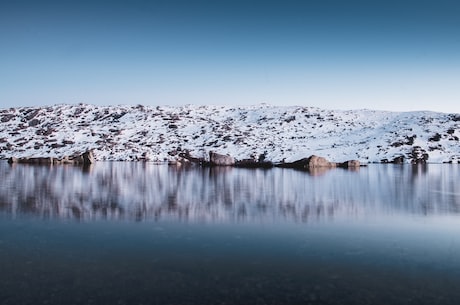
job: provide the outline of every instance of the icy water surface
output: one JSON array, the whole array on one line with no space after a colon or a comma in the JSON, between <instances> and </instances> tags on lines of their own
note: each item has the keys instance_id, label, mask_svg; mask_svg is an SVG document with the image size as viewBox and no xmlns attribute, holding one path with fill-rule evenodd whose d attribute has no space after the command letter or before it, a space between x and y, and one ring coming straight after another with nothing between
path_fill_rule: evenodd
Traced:
<instances>
[{"instance_id":1,"label":"icy water surface","mask_svg":"<svg viewBox=\"0 0 460 305\"><path fill-rule=\"evenodd\" d=\"M308 173L287 169L253 170L224 168L184 169L145 163L99 163L89 168L65 166L45 167L17 165L12 167L3 162L0 167L0 304L458 304L460 294L460 165L403 166L387 165L370 165L355 172L338 169Z\"/></svg>"}]
</instances>

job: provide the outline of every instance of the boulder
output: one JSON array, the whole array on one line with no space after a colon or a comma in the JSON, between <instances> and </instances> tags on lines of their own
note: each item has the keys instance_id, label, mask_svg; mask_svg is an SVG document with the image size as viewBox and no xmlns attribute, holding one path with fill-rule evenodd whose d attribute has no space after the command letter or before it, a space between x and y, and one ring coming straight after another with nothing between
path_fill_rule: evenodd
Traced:
<instances>
[{"instance_id":1,"label":"boulder","mask_svg":"<svg viewBox=\"0 0 460 305\"><path fill-rule=\"evenodd\" d=\"M325 158L314 155L312 155L312 156L288 163L282 163L277 165L278 167L291 168L304 169L308 170L314 168L322 168L320 167L328 168L332 168L337 166L337 164L333 162L330 162L326 159Z\"/></svg>"},{"instance_id":2,"label":"boulder","mask_svg":"<svg viewBox=\"0 0 460 305\"><path fill-rule=\"evenodd\" d=\"M231 166L235 165L235 159L232 157L228 155L224 155L216 153L212 151L210 151L209 154L210 163L211 165L222 166Z\"/></svg>"},{"instance_id":3,"label":"boulder","mask_svg":"<svg viewBox=\"0 0 460 305\"><path fill-rule=\"evenodd\" d=\"M381 160L381 164L382 163L386 164L384 163L399 164L403 164L405 159L404 156L398 156L392 159L393 160L383 159Z\"/></svg>"},{"instance_id":4,"label":"boulder","mask_svg":"<svg viewBox=\"0 0 460 305\"><path fill-rule=\"evenodd\" d=\"M341 162L339 166L343 168L359 168L361 166L360 161L356 160L348 160L350 161L346 161L342 163Z\"/></svg>"},{"instance_id":5,"label":"boulder","mask_svg":"<svg viewBox=\"0 0 460 305\"><path fill-rule=\"evenodd\" d=\"M10 157L7 161L9 164L18 163L18 158L12 157Z\"/></svg>"},{"instance_id":6,"label":"boulder","mask_svg":"<svg viewBox=\"0 0 460 305\"><path fill-rule=\"evenodd\" d=\"M210 165L208 161L207 161L203 158L193 157L188 150L186 150L182 152L177 155L181 158L178 161L182 163L188 162L192 164L196 164L202 166L208 166Z\"/></svg>"},{"instance_id":7,"label":"boulder","mask_svg":"<svg viewBox=\"0 0 460 305\"><path fill-rule=\"evenodd\" d=\"M81 155L82 159L82 164L86 165L93 164L95 161L94 154L92 150L88 150L90 151L87 151Z\"/></svg>"},{"instance_id":8,"label":"boulder","mask_svg":"<svg viewBox=\"0 0 460 305\"><path fill-rule=\"evenodd\" d=\"M308 164L309 168L324 167L335 167L336 165L336 163L332 162L330 162L326 159L325 158L314 155L313 155L309 158L309 162Z\"/></svg>"}]
</instances>

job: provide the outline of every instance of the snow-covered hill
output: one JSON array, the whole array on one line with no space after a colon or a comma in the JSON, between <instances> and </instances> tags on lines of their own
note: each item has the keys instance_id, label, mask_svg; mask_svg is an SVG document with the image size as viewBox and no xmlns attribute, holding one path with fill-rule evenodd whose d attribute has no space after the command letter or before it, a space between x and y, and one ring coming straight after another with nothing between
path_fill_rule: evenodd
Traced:
<instances>
[{"instance_id":1,"label":"snow-covered hill","mask_svg":"<svg viewBox=\"0 0 460 305\"><path fill-rule=\"evenodd\" d=\"M265 105L232 107L228 106L195 106L191 105L180 107L114 106L109 107L80 104L76 105L59 105L47 107L23 107L0 110L0 158L42 156L61 157L93 149L97 160L132 160L169 161L178 159L178 153L188 150L193 156L204 157L211 151L231 155L238 159L250 158L266 152L266 159L273 161L292 161L315 154L336 162L357 159L364 163L390 161L402 156L405 162L428 155L428 162L436 163L447 162L460 163L460 115L430 112L393 112L362 110L345 111L327 110L309 107L282 107Z\"/></svg>"}]
</instances>

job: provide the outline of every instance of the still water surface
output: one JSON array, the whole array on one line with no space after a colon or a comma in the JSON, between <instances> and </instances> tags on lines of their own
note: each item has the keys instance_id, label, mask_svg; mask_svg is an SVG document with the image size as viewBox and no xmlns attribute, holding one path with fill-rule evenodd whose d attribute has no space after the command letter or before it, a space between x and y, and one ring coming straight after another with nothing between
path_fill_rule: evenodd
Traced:
<instances>
[{"instance_id":1,"label":"still water surface","mask_svg":"<svg viewBox=\"0 0 460 305\"><path fill-rule=\"evenodd\" d=\"M460 291L460 165L399 166L393 165L371 165L356 171L337 169L318 172L304 172L287 169L253 170L224 168L184 169L146 163L98 163L89 168L65 166L44 167L0 164L0 304L458 304Z\"/></svg>"}]
</instances>

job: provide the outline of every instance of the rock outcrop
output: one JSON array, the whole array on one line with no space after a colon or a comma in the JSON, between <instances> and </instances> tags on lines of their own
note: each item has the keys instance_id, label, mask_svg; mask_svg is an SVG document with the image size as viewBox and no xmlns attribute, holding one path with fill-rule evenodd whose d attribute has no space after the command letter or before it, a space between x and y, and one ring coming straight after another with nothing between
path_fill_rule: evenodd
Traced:
<instances>
[{"instance_id":1,"label":"rock outcrop","mask_svg":"<svg viewBox=\"0 0 460 305\"><path fill-rule=\"evenodd\" d=\"M217 166L231 166L235 165L235 158L231 157L233 156L225 155L221 154L210 151L209 153L209 157L210 165Z\"/></svg>"},{"instance_id":2,"label":"rock outcrop","mask_svg":"<svg viewBox=\"0 0 460 305\"><path fill-rule=\"evenodd\" d=\"M362 165L361 164L358 160L351 160L338 164L339 167L345 168L349 168L353 169L358 168Z\"/></svg>"},{"instance_id":3,"label":"rock outcrop","mask_svg":"<svg viewBox=\"0 0 460 305\"><path fill-rule=\"evenodd\" d=\"M251 159L244 159L242 160L238 160L236 161L234 166L236 167L245 168L270 168L274 167L274 166L273 162L269 161L262 161Z\"/></svg>"},{"instance_id":4,"label":"rock outcrop","mask_svg":"<svg viewBox=\"0 0 460 305\"><path fill-rule=\"evenodd\" d=\"M391 164L402 164L406 161L405 160L404 156L398 156L390 160L386 159L382 159L380 162L384 164L390 163Z\"/></svg>"},{"instance_id":5,"label":"rock outcrop","mask_svg":"<svg viewBox=\"0 0 460 305\"><path fill-rule=\"evenodd\" d=\"M13 164L22 164L45 165L53 165L64 164L85 165L89 165L94 163L95 159L92 150L89 150L82 154L78 154L73 156L66 156L62 158L42 157L18 158L12 157L8 159L8 163Z\"/></svg>"},{"instance_id":6,"label":"rock outcrop","mask_svg":"<svg viewBox=\"0 0 460 305\"><path fill-rule=\"evenodd\" d=\"M298 160L293 162L276 164L275 166L285 168L290 168L306 170L310 171L316 171L320 170L323 172L328 169L337 167L349 169L357 169L361 167L361 163L357 160L351 160L341 163L337 163L329 161L323 157L315 156L317 155L312 155L312 156Z\"/></svg>"},{"instance_id":7,"label":"rock outcrop","mask_svg":"<svg viewBox=\"0 0 460 305\"><path fill-rule=\"evenodd\" d=\"M412 164L423 164L427 163L429 156L427 152L419 146L414 146L412 149L412 150L409 155Z\"/></svg>"},{"instance_id":8,"label":"rock outcrop","mask_svg":"<svg viewBox=\"0 0 460 305\"><path fill-rule=\"evenodd\" d=\"M337 164L333 162L330 162L326 159L325 158L314 155L312 155L312 156L295 161L294 162L284 163L277 164L278 167L289 168L303 169L307 170L313 168L317 168L321 167L332 168L337 166Z\"/></svg>"}]
</instances>

